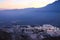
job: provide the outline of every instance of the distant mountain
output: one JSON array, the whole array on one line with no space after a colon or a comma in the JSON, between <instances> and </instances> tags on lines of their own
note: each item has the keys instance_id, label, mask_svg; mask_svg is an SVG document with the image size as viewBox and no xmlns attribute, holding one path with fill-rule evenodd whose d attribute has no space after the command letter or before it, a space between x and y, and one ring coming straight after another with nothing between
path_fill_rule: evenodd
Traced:
<instances>
[{"instance_id":1,"label":"distant mountain","mask_svg":"<svg viewBox=\"0 0 60 40\"><path fill-rule=\"evenodd\" d=\"M15 11L23 11L30 10L28 11L32 10L30 11L35 10L46 11L52 11L52 10L56 11L60 11L60 0L55 2L54 3L46 6L47 7L39 8L29 8L23 9L19 9L7 10L3 10L6 11L12 11L10 12Z\"/></svg>"},{"instance_id":2,"label":"distant mountain","mask_svg":"<svg viewBox=\"0 0 60 40\"><path fill-rule=\"evenodd\" d=\"M0 10L0 23L5 23L3 24L7 23L6 24L12 23L23 24L33 24L31 25L36 24L51 24L55 25L60 26L60 0L52 4L45 6L47 7L41 8L30 8L24 9L20 9L6 10Z\"/></svg>"}]
</instances>

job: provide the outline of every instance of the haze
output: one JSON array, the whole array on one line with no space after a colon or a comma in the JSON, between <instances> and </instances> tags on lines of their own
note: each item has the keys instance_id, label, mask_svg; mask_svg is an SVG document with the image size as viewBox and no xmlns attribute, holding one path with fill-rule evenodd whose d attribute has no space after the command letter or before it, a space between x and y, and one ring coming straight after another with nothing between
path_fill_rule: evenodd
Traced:
<instances>
[{"instance_id":1,"label":"haze","mask_svg":"<svg viewBox=\"0 0 60 40\"><path fill-rule=\"evenodd\" d=\"M0 0L0 6L1 4L0 9L18 9L31 8L41 8L53 3L58 0Z\"/></svg>"}]
</instances>

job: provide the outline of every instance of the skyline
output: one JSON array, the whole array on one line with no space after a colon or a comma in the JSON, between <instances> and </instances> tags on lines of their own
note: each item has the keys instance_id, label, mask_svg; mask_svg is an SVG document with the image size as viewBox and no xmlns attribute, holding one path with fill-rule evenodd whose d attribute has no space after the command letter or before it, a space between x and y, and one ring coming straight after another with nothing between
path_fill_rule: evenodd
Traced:
<instances>
[{"instance_id":1,"label":"skyline","mask_svg":"<svg viewBox=\"0 0 60 40\"><path fill-rule=\"evenodd\" d=\"M40 1L42 0L0 0L0 6L1 4L0 9L18 9L31 8L41 8L53 3L56 1L59 1L57 0L47 0L49 1L44 0Z\"/></svg>"}]
</instances>

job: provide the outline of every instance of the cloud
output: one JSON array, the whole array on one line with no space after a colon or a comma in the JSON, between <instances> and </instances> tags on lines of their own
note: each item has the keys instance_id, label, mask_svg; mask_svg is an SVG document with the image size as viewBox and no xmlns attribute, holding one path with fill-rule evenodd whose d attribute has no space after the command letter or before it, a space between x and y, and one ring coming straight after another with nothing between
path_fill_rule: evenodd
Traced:
<instances>
[{"instance_id":1,"label":"cloud","mask_svg":"<svg viewBox=\"0 0 60 40\"><path fill-rule=\"evenodd\" d=\"M49 4L51 4L55 2L56 1L58 0L5 0L4 2L0 2L0 6L1 4L0 8L9 9L16 9L29 8L41 8L47 6Z\"/></svg>"}]
</instances>

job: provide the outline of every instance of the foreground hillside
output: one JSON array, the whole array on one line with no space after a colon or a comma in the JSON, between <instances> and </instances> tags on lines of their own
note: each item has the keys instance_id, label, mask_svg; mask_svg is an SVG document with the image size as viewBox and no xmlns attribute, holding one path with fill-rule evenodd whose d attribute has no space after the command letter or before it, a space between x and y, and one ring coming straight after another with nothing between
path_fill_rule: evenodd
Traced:
<instances>
[{"instance_id":1,"label":"foreground hillside","mask_svg":"<svg viewBox=\"0 0 60 40\"><path fill-rule=\"evenodd\" d=\"M0 40L60 40L60 28L53 26L49 24L46 24L42 26L38 25L33 26L29 25L12 25L12 27L7 26L5 27L0 28ZM3 37L5 38L2 38Z\"/></svg>"}]
</instances>

